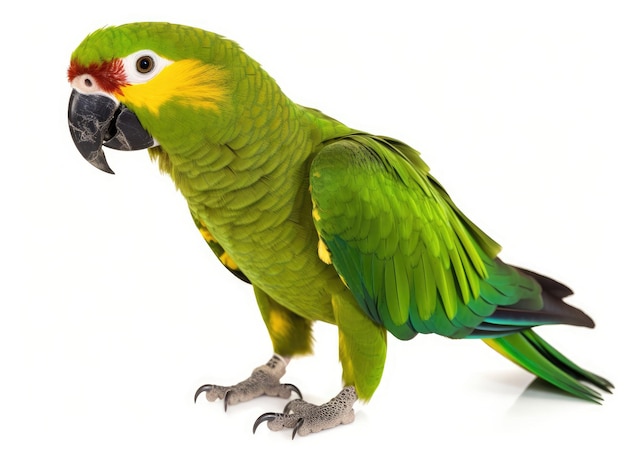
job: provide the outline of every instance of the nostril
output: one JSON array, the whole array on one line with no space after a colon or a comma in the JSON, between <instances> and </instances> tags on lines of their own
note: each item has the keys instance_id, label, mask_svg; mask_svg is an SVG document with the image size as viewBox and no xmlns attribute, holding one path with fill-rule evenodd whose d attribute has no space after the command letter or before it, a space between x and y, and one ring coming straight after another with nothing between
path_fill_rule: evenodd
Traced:
<instances>
[{"instance_id":1,"label":"nostril","mask_svg":"<svg viewBox=\"0 0 626 454\"><path fill-rule=\"evenodd\" d=\"M71 86L79 92L85 94L90 94L106 92L106 91L102 89L98 75L88 73L84 73L76 76L71 80Z\"/></svg>"}]
</instances>

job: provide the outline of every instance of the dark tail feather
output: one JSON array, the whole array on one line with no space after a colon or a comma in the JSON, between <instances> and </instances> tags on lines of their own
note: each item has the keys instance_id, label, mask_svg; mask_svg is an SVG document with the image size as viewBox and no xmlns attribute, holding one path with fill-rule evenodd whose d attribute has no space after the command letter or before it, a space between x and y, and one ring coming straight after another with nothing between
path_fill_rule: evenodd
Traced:
<instances>
[{"instance_id":1,"label":"dark tail feather","mask_svg":"<svg viewBox=\"0 0 626 454\"><path fill-rule=\"evenodd\" d=\"M551 278L523 268L514 267L519 271L534 278L541 286L544 292L548 293L559 299L561 299L573 295L573 291L565 285Z\"/></svg>"},{"instance_id":2,"label":"dark tail feather","mask_svg":"<svg viewBox=\"0 0 626 454\"><path fill-rule=\"evenodd\" d=\"M475 329L470 337L481 337L485 343L506 357L540 378L579 398L599 403L603 400L599 390L587 386L584 382L610 393L613 386L609 381L580 367L562 354L529 328L533 326L551 324L566 324L591 328L595 325L590 317L580 310L564 302L563 298L570 296L573 292L566 286L545 276L517 267L517 271L535 280L541 286L541 298L521 299L513 305L500 306Z\"/></svg>"},{"instance_id":3,"label":"dark tail feather","mask_svg":"<svg viewBox=\"0 0 626 454\"><path fill-rule=\"evenodd\" d=\"M499 306L492 315L486 318L482 324L478 325L470 337L493 337L521 331L535 326L551 324L566 324L593 328L595 325L592 319L582 311L566 303L562 299L574 293L568 287L548 277L523 269L515 268L520 272L534 279L541 287L541 300L536 298L530 299L521 299L514 304L506 306Z\"/></svg>"}]
</instances>

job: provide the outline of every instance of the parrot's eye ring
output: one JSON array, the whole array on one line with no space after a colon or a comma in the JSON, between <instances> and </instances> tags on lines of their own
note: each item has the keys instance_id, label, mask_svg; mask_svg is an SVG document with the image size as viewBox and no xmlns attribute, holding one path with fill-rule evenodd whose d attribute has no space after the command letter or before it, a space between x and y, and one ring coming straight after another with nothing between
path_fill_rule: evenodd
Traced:
<instances>
[{"instance_id":1,"label":"parrot's eye ring","mask_svg":"<svg viewBox=\"0 0 626 454\"><path fill-rule=\"evenodd\" d=\"M157 76L163 69L173 62L160 56L151 50L146 49L135 52L123 58L122 61L127 84L145 83Z\"/></svg>"},{"instance_id":2,"label":"parrot's eye ring","mask_svg":"<svg viewBox=\"0 0 626 454\"><path fill-rule=\"evenodd\" d=\"M145 55L138 58L136 62L136 68L139 73L144 74L150 73L154 69L155 65L155 61L150 55Z\"/></svg>"}]
</instances>

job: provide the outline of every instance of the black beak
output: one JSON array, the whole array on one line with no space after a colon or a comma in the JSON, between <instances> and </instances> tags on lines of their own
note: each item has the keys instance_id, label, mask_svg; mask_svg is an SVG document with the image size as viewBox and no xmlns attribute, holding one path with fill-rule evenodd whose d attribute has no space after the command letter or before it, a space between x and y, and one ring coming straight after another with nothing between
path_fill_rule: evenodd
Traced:
<instances>
[{"instance_id":1,"label":"black beak","mask_svg":"<svg viewBox=\"0 0 626 454\"><path fill-rule=\"evenodd\" d=\"M71 135L76 146L83 157L98 169L108 173L114 174L108 164L101 146L126 151L144 149L155 145L154 140L143 127L135 115L125 106L116 102L110 98L102 95L89 95L73 90L70 98L68 110L68 121Z\"/></svg>"}]
</instances>

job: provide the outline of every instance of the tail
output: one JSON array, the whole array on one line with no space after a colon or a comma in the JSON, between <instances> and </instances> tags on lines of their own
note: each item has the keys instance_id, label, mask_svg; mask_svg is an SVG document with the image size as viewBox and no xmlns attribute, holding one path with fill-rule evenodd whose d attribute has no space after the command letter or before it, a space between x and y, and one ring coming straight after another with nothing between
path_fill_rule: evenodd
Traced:
<instances>
[{"instance_id":1,"label":"tail","mask_svg":"<svg viewBox=\"0 0 626 454\"><path fill-rule=\"evenodd\" d=\"M562 354L530 329L538 325L557 324L566 324L593 328L594 324L593 320L583 312L562 301L573 293L570 288L552 279L525 269L510 267L508 271L515 271L538 284L539 298L520 298L514 305L500 306L475 329L471 337L481 338L485 343L503 355L542 379L577 397L598 403L602 400L601 393L583 383L589 383L600 389L610 393L613 386L609 381L580 367Z\"/></svg>"},{"instance_id":2,"label":"tail","mask_svg":"<svg viewBox=\"0 0 626 454\"><path fill-rule=\"evenodd\" d=\"M609 393L613 387L609 381L580 367L563 355L529 328L520 332L497 338L486 338L482 339L485 343L501 354L540 378L575 396L592 402L599 403L603 400L601 393L581 382L587 382Z\"/></svg>"}]
</instances>

